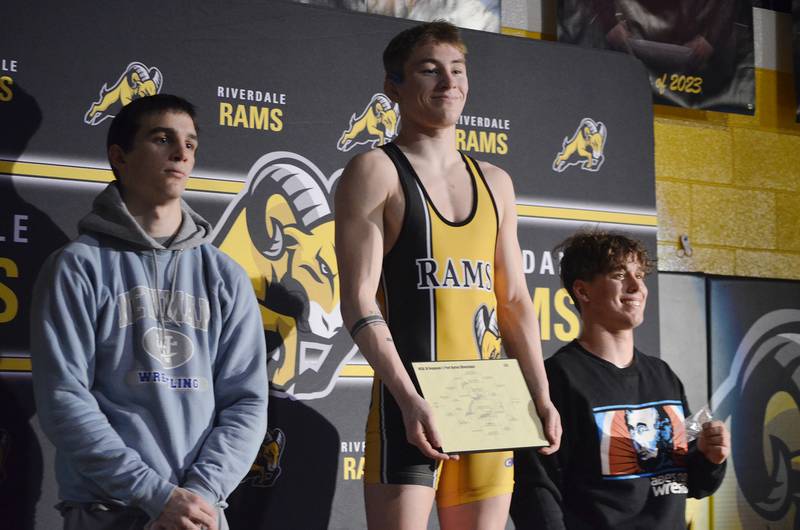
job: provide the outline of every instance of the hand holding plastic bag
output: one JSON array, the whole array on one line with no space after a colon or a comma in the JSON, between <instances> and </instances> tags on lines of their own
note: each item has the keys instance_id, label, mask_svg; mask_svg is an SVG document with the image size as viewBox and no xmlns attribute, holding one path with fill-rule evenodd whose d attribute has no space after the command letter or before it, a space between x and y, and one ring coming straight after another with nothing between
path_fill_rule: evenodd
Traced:
<instances>
[{"instance_id":1,"label":"hand holding plastic bag","mask_svg":"<svg viewBox=\"0 0 800 530\"><path fill-rule=\"evenodd\" d=\"M690 416L685 419L684 423L687 439L687 444L698 438L699 435L702 430L704 424L710 422L714 419L709 406L705 405Z\"/></svg>"}]
</instances>

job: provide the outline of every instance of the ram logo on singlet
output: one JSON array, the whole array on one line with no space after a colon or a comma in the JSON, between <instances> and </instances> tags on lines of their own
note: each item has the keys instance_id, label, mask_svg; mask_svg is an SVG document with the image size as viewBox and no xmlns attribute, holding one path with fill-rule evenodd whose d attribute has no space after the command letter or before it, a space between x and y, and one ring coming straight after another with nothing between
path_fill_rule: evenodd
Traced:
<instances>
[{"instance_id":1,"label":"ram logo on singlet","mask_svg":"<svg viewBox=\"0 0 800 530\"><path fill-rule=\"evenodd\" d=\"M163 84L163 76L160 70L156 67L149 68L141 62L130 62L114 84L110 86L105 82L99 92L98 99L91 104L84 117L84 124L96 126L108 118L113 118L117 110L125 106L134 100L143 97L158 94Z\"/></svg>"},{"instance_id":2,"label":"ram logo on singlet","mask_svg":"<svg viewBox=\"0 0 800 530\"><path fill-rule=\"evenodd\" d=\"M499 359L503 356L502 347L502 341L495 309L491 309L483 304L477 309L473 319L474 333L477 349L480 354L480 359Z\"/></svg>"},{"instance_id":3,"label":"ram logo on singlet","mask_svg":"<svg viewBox=\"0 0 800 530\"><path fill-rule=\"evenodd\" d=\"M418 272L418 289L481 289L487 291L492 291L492 277L491 264L482 260L471 260L463 259L457 262L449 257L442 267L436 259L424 258L416 260Z\"/></svg>"}]
</instances>

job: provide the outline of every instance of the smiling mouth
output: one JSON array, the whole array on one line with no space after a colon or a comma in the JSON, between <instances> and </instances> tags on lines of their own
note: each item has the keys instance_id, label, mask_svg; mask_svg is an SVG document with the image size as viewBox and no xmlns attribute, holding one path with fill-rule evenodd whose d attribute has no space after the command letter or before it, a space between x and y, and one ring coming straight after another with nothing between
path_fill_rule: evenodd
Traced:
<instances>
[{"instance_id":1,"label":"smiling mouth","mask_svg":"<svg viewBox=\"0 0 800 530\"><path fill-rule=\"evenodd\" d=\"M643 303L639 300L622 300L622 303L627 306L634 307L640 307Z\"/></svg>"}]
</instances>

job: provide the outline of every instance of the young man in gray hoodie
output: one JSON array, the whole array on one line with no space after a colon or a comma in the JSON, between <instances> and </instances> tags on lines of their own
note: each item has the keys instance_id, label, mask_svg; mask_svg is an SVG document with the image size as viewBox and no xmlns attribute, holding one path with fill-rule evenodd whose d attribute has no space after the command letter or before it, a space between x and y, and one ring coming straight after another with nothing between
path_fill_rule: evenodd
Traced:
<instances>
[{"instance_id":1,"label":"young man in gray hoodie","mask_svg":"<svg viewBox=\"0 0 800 530\"><path fill-rule=\"evenodd\" d=\"M226 499L249 469L266 431L267 381L264 336L258 307L248 275L231 259L209 243L211 226L181 199L199 146L193 105L176 96L158 95L137 99L122 109L112 122L108 135L108 156L116 179L97 197L92 212L79 222L80 236L51 256L41 272L34 294L31 341L34 392L41 427L56 446L56 471L65 529L145 528L153 530L228 528L222 511Z\"/></svg>"}]
</instances>

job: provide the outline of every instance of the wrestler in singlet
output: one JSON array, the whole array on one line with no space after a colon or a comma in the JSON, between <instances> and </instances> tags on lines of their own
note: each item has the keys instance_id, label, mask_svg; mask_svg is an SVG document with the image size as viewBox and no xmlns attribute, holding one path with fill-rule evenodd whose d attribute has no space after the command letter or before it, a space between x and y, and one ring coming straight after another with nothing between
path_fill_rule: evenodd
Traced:
<instances>
[{"instance_id":1,"label":"wrestler in singlet","mask_svg":"<svg viewBox=\"0 0 800 530\"><path fill-rule=\"evenodd\" d=\"M469 360L499 357L500 339L497 325L493 267L499 220L495 202L476 161L461 153L472 187L472 209L464 220L456 223L446 219L439 213L409 161L397 146L391 143L381 147L395 165L405 199L404 219L397 241L384 258L378 298L397 350L418 391L419 387L410 362L423 361ZM373 383L371 404L367 423L365 477L366 483L411 484L429 486L437 489L437 504L442 507L471 502L511 492L513 488L513 461L511 452L473 453L440 464L426 457L407 441L401 411L390 393L376 375Z\"/></svg>"}]
</instances>

